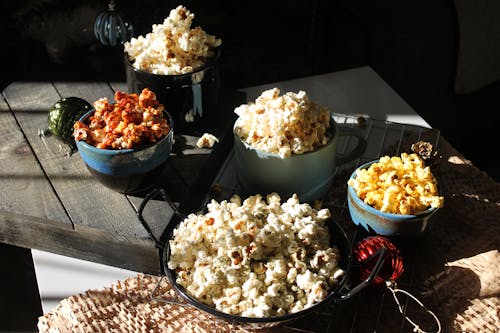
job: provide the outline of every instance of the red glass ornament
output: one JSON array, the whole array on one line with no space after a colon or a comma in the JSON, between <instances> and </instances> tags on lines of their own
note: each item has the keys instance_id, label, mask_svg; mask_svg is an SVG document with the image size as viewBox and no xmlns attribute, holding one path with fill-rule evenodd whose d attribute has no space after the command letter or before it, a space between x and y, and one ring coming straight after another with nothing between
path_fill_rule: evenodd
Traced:
<instances>
[{"instance_id":1,"label":"red glass ornament","mask_svg":"<svg viewBox=\"0 0 500 333\"><path fill-rule=\"evenodd\" d=\"M356 259L361 265L360 273L360 277L363 281L370 275L377 260L381 248L386 248L384 262L380 270L374 279L373 282L377 284L383 283L386 281L394 281L401 276L404 270L403 261L399 251L393 243L385 237L379 236L370 236L359 241L356 245L353 251Z\"/></svg>"}]
</instances>

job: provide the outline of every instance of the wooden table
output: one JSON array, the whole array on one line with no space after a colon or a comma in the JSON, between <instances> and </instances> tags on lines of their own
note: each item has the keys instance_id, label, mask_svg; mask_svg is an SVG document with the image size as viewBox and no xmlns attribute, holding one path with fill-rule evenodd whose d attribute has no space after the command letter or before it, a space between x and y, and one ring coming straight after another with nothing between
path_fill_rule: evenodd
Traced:
<instances>
[{"instance_id":1,"label":"wooden table","mask_svg":"<svg viewBox=\"0 0 500 333\"><path fill-rule=\"evenodd\" d=\"M40 138L39 130L47 127L47 113L50 106L62 97L77 96L91 102L101 97L107 97L113 100L115 90L127 91L125 85L120 83L52 82L20 82L9 85L3 92L5 100L1 105L1 127L8 130L0 134L4 147L1 163L1 206L0 241L18 246L42 250L141 272L160 274L159 253L150 236L138 219L136 213L144 196L121 195L103 186L92 177L78 154L68 155L68 148L54 137ZM206 182L210 182L210 167L215 171L218 156L223 156L222 152L214 155L210 149L199 149L195 147L197 137L190 135L176 135L172 156L161 177L164 186L169 189L173 199L180 208L194 204L207 188ZM155 236L159 238L173 215L171 207L163 202L152 200L144 214ZM214 133L220 137L222 143L215 148L220 150L229 149L228 143L224 140L225 126L220 127ZM225 103L224 115L232 112Z\"/></svg>"},{"instance_id":2,"label":"wooden table","mask_svg":"<svg viewBox=\"0 0 500 333\"><path fill-rule=\"evenodd\" d=\"M92 101L102 97L112 98L115 90L126 90L124 83L86 82L14 82L3 91L4 100L0 101L0 138L3 142L0 163L0 242L26 248L32 248L136 271L157 275L161 274L160 252L151 236L138 219L137 212L144 196L123 195L105 188L92 177L77 153L69 156L54 137L40 139L39 130L47 127L47 109L61 97L76 96ZM434 130L370 68L363 67L345 71L244 89L238 92L224 93L220 108L220 119L211 131L222 140L212 149L197 149L194 144L201 132L190 135L177 135L173 153L160 179L161 185L166 188L173 202L184 213L197 210L211 197L221 197L237 189L232 158L231 126L234 119L233 109L242 103L253 100L265 89L276 86L283 92L305 90L312 100L329 107L336 114L336 120L343 125L359 127L366 135L368 147L363 157L337 170L339 175L344 175L362 161L378 158L382 153L398 154L409 149L408 144L422 139L430 141L437 146L443 143L438 130ZM172 207L161 198L155 198L148 203L143 215L151 227L154 238L161 239L166 227L174 214ZM345 193L339 191L333 201L324 201L345 217ZM377 306L374 322L380 322L382 308L381 293L375 293L374 301ZM345 151L353 144L346 139L338 148ZM354 323L361 313L349 317L346 322ZM401 331L409 328L399 317ZM223 192L212 192L215 183ZM364 116L367 122L359 123L358 116ZM407 277L408 282L415 278L412 274Z\"/></svg>"},{"instance_id":3,"label":"wooden table","mask_svg":"<svg viewBox=\"0 0 500 333\"><path fill-rule=\"evenodd\" d=\"M67 156L67 150L55 137L40 138L39 131L47 127L47 112L51 105L63 97L76 96L91 102L104 96L112 100L116 90L127 91L124 83L84 82L14 82L3 91L5 101L1 101L0 127L5 129L0 135L3 144L1 166L1 209L0 241L18 246L37 249L137 271L156 274L160 273L158 251L147 232L137 218L136 213L143 197L122 195L104 187L92 178L78 154ZM228 121L215 134L220 137L226 134L232 123L232 110L242 103L255 99L263 89L276 85L284 91L307 90L311 98L331 108L335 113L364 115L383 120L394 120L393 117L408 116L407 123L427 125L422 119L368 67L353 70L272 85L245 89L248 98L231 96L231 101L224 100L220 111ZM210 186L209 182L227 155L231 143L223 142L217 146L221 151L213 153L207 149L198 149L194 146L197 136L177 135L174 153L164 173L166 187L184 212L197 208ZM144 214L156 237L160 238L173 213L171 207L162 201L153 200Z\"/></svg>"}]
</instances>

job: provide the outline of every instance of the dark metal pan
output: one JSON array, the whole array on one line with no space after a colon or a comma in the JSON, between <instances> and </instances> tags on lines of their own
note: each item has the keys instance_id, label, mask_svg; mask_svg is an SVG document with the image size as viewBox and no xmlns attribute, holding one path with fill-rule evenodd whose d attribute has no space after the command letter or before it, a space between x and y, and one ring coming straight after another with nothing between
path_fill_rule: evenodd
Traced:
<instances>
[{"instance_id":1,"label":"dark metal pan","mask_svg":"<svg viewBox=\"0 0 500 333\"><path fill-rule=\"evenodd\" d=\"M170 249L169 242L173 237L173 233L179 224L183 219L183 215L178 212L163 189L157 189L150 195L146 196L141 205L138 212L138 217L151 235L162 252L161 263L164 273L173 287L180 296L188 302L188 304L217 318L238 326L247 328L256 329L270 327L280 325L303 317L329 303L342 301L350 298L370 284L379 272L384 262L385 254L384 248L377 252L371 260L377 260L370 274L366 279L354 286L349 283L355 262L354 262L351 242L343 229L331 218L327 224L329 229L331 245L337 246L340 251L341 259L339 266L344 270L344 274L337 284L328 294L323 300L307 308L300 311L279 316L269 317L246 317L228 314L202 303L192 296L181 286L176 281L176 272L168 268L168 262L170 258ZM164 241L159 241L152 235L151 230L144 219L142 213L148 201L159 193L172 207L176 212L177 218L168 225L165 234L166 236Z\"/></svg>"}]
</instances>

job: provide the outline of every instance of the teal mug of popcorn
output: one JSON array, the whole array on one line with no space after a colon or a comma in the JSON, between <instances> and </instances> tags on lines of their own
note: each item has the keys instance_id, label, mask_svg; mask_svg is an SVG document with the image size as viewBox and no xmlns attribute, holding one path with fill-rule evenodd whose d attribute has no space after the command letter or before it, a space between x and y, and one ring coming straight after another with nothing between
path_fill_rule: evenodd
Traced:
<instances>
[{"instance_id":1,"label":"teal mug of popcorn","mask_svg":"<svg viewBox=\"0 0 500 333\"><path fill-rule=\"evenodd\" d=\"M275 88L264 92L254 103L237 107L234 112L240 116L233 125L234 143L234 157L238 184L243 194L266 194L275 192L285 199L296 193L301 201L310 202L321 198L326 195L332 184L336 167L360 157L364 153L367 143L361 131L357 128L338 125L328 110L310 101L304 92L286 94L279 97L279 91ZM356 138L356 144L352 150L342 154L336 151L338 142L343 135ZM313 110L311 115L303 110ZM283 114L287 114L287 119L283 119Z\"/></svg>"}]
</instances>

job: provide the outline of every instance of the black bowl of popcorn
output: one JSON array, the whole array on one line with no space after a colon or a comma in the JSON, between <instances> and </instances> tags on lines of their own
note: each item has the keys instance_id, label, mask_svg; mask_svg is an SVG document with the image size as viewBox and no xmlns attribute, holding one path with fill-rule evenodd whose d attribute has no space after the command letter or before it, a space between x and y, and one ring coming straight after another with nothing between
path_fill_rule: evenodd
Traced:
<instances>
[{"instance_id":1,"label":"black bowl of popcorn","mask_svg":"<svg viewBox=\"0 0 500 333\"><path fill-rule=\"evenodd\" d=\"M353 259L351 244L343 229L331 218L329 209L316 209L299 201L297 194L283 201L278 194L273 193L266 196L254 195L243 199L237 195L219 202L212 200L202 212L188 215L184 220L169 224L167 232L168 237L164 247L162 261L166 276L173 287L189 304L215 318L244 329L260 329L280 325L302 317L327 305L333 306L336 301L347 299L369 284L378 273L383 262L383 252L375 258L376 264L368 278L355 286L349 285Z\"/></svg>"},{"instance_id":2,"label":"black bowl of popcorn","mask_svg":"<svg viewBox=\"0 0 500 333\"><path fill-rule=\"evenodd\" d=\"M176 131L180 133L185 132L202 131L210 121L218 103L220 86L220 48L221 40L204 32L200 27L191 28L194 15L183 6L179 6L171 11L169 15L162 24L153 25L152 31L146 35L135 38L124 44L124 60L128 93L143 91L144 87L155 91L159 101L168 107L168 111L172 116L176 125Z\"/></svg>"}]
</instances>

